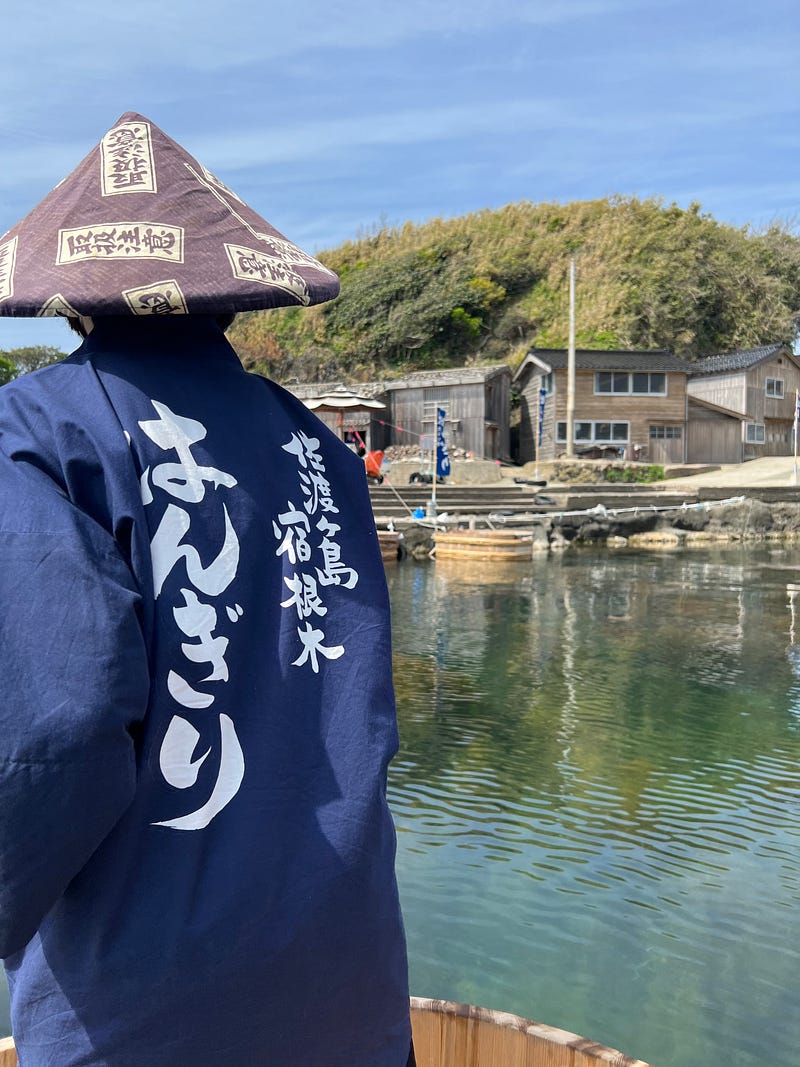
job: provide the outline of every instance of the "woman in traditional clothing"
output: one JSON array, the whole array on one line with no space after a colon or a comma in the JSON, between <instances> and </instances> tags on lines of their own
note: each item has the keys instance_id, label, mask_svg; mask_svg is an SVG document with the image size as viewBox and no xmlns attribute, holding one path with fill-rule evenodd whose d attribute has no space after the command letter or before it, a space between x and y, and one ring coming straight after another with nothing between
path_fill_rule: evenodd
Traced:
<instances>
[{"instance_id":1,"label":"woman in traditional clothing","mask_svg":"<svg viewBox=\"0 0 800 1067\"><path fill-rule=\"evenodd\" d=\"M222 331L233 312L328 300L338 293L337 277L278 233L150 121L126 113L70 176L0 241L0 315L66 315L79 321L87 339L71 357L0 389L0 952L9 978L14 1035L24 1067L406 1067L411 1046L405 944L394 873L395 836L385 797L386 768L397 747L387 592L362 462L292 396L266 379L246 373Z\"/></svg>"}]
</instances>

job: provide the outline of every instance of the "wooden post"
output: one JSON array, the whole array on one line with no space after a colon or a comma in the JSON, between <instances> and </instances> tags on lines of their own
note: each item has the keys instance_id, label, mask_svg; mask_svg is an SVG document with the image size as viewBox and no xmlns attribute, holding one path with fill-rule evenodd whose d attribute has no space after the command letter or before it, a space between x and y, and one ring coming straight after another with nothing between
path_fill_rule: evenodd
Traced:
<instances>
[{"instance_id":1,"label":"wooden post","mask_svg":"<svg viewBox=\"0 0 800 1067\"><path fill-rule=\"evenodd\" d=\"M574 457L575 388L576 361L575 344L575 261L573 258L570 262L569 319L569 337L567 371L566 424L566 455L569 459Z\"/></svg>"}]
</instances>

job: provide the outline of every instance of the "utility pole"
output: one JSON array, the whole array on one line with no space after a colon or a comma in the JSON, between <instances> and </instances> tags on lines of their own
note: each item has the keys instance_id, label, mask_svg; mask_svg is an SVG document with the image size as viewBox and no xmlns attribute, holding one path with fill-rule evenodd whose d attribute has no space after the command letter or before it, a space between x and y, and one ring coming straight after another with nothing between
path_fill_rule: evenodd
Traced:
<instances>
[{"instance_id":1,"label":"utility pole","mask_svg":"<svg viewBox=\"0 0 800 1067\"><path fill-rule=\"evenodd\" d=\"M575 261L573 258L570 262L569 321L569 339L567 369L566 424L566 455L569 459L574 457L575 385L576 356L575 349Z\"/></svg>"}]
</instances>

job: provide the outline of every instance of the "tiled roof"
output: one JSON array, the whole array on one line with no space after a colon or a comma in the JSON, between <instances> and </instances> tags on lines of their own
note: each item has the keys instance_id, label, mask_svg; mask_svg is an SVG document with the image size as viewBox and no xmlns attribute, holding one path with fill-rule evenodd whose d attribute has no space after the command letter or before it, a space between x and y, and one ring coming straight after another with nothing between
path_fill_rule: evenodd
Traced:
<instances>
[{"instance_id":1,"label":"tiled roof","mask_svg":"<svg viewBox=\"0 0 800 1067\"><path fill-rule=\"evenodd\" d=\"M690 373L692 365L664 350L591 350L577 349L575 362L576 370L609 371L645 371ZM526 365L530 366L534 357L554 369L562 369L567 367L568 354L566 349L540 349L534 348L530 352L516 374L515 379L520 377Z\"/></svg>"},{"instance_id":2,"label":"tiled roof","mask_svg":"<svg viewBox=\"0 0 800 1067\"><path fill-rule=\"evenodd\" d=\"M693 365L690 373L694 376L727 372L746 369L787 348L784 343L774 343L746 350L741 350L715 355L698 361Z\"/></svg>"}]
</instances>

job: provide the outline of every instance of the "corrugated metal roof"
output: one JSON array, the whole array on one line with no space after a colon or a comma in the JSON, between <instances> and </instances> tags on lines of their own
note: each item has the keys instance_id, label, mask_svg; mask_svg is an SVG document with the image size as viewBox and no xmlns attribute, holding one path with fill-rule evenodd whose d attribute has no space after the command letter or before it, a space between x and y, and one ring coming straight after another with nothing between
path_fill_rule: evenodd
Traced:
<instances>
[{"instance_id":1,"label":"corrugated metal roof","mask_svg":"<svg viewBox=\"0 0 800 1067\"><path fill-rule=\"evenodd\" d=\"M691 374L695 376L729 372L748 368L781 351L789 348L786 344L780 342L745 350L738 350L705 358L692 365Z\"/></svg>"}]
</instances>

